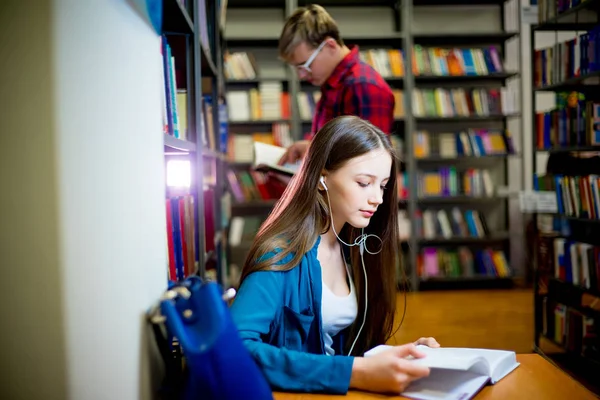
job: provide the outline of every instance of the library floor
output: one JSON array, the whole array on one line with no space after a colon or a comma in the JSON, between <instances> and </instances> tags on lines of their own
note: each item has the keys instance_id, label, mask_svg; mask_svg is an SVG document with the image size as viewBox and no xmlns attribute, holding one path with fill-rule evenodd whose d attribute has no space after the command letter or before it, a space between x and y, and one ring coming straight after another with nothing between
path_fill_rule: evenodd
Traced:
<instances>
[{"instance_id":1,"label":"library floor","mask_svg":"<svg viewBox=\"0 0 600 400\"><path fill-rule=\"evenodd\" d=\"M404 322L389 344L399 344L412 342L422 336L433 337L444 347L475 347L512 350L518 353L531 353L533 349L533 324L534 318L532 289L513 289L511 290L487 290L412 292L407 294L407 307ZM398 292L398 323L402 315L405 294Z\"/></svg>"}]
</instances>

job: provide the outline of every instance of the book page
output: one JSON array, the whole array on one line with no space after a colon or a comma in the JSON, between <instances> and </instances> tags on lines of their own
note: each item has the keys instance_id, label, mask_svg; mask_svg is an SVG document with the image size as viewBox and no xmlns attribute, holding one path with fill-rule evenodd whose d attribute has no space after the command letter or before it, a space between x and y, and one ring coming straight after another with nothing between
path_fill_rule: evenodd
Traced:
<instances>
[{"instance_id":1,"label":"book page","mask_svg":"<svg viewBox=\"0 0 600 400\"><path fill-rule=\"evenodd\" d=\"M470 371L482 375L486 375L492 378L490 383L495 383L504 377L518 366L515 352L510 351L472 348L430 348L426 346L418 345L417 349L426 354L426 357L419 359L414 359L414 362L427 367L441 369ZM382 345L374 348L365 353L365 356L373 356L392 347L387 345Z\"/></svg>"},{"instance_id":2,"label":"book page","mask_svg":"<svg viewBox=\"0 0 600 400\"><path fill-rule=\"evenodd\" d=\"M465 351L470 349L452 348L432 348L420 345L416 348L427 356L419 359L414 359L414 363L432 368L454 370L470 371L480 375L491 376L491 369L488 361L477 352Z\"/></svg>"},{"instance_id":3,"label":"book page","mask_svg":"<svg viewBox=\"0 0 600 400\"><path fill-rule=\"evenodd\" d=\"M461 350L465 350L484 357L490 365L490 371L491 383L493 384L500 380L517 367L520 366L516 359L516 353L512 351L484 349L459 349Z\"/></svg>"},{"instance_id":4,"label":"book page","mask_svg":"<svg viewBox=\"0 0 600 400\"><path fill-rule=\"evenodd\" d=\"M490 371L488 362L479 355L472 352L465 352L466 349L448 348L431 348L420 345L416 348L427 355L423 358L419 358L407 357L417 364L431 368L455 370L465 371L470 369L481 375L489 375ZM393 347L386 345L380 345L366 352L364 356L372 356Z\"/></svg>"},{"instance_id":5,"label":"book page","mask_svg":"<svg viewBox=\"0 0 600 400\"><path fill-rule=\"evenodd\" d=\"M468 400L472 398L485 386L490 377L480 375L469 371L459 371L439 369L432 369L429 376L415 381L401 394L403 396L417 400Z\"/></svg>"},{"instance_id":6,"label":"book page","mask_svg":"<svg viewBox=\"0 0 600 400\"><path fill-rule=\"evenodd\" d=\"M491 383L495 383L501 379L513 370L519 365L516 360L516 352L501 350L470 348L429 348L426 346L416 346L419 350L427 354L432 359L427 363L426 361L423 365L431 364L432 368L436 367L440 368L455 369L461 369L453 366L453 364L464 367L471 364L467 369L473 372L488 375L491 379ZM485 360L484 364L480 360Z\"/></svg>"}]
</instances>

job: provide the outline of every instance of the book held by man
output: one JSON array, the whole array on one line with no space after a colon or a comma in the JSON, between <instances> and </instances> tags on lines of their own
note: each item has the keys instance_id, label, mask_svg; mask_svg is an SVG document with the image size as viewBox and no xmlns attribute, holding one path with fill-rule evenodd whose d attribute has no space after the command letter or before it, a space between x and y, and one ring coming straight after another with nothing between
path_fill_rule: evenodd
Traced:
<instances>
[{"instance_id":1,"label":"book held by man","mask_svg":"<svg viewBox=\"0 0 600 400\"><path fill-rule=\"evenodd\" d=\"M286 148L255 141L254 144L254 168L259 171L280 173L289 176L293 176L299 168L299 163L291 164L278 165L278 162L286 151Z\"/></svg>"},{"instance_id":2,"label":"book held by man","mask_svg":"<svg viewBox=\"0 0 600 400\"><path fill-rule=\"evenodd\" d=\"M515 352L510 351L472 348L432 348L420 345L416 348L427 356L418 359L410 357L410 361L430 368L430 376L413 382L402 394L402 396L418 400L467 400L472 398L487 384L494 384L503 378L519 366ZM387 345L382 345L374 348L365 353L365 357L374 355L392 347Z\"/></svg>"}]
</instances>

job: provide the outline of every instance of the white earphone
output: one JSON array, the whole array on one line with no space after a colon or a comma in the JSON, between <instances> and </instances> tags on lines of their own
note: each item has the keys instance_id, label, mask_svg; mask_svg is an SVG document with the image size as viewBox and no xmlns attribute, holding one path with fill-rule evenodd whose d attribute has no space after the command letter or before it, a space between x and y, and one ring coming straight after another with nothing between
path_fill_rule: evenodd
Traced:
<instances>
[{"instance_id":1,"label":"white earphone","mask_svg":"<svg viewBox=\"0 0 600 400\"><path fill-rule=\"evenodd\" d=\"M324 180L324 176L322 174L320 177L320 182L323 186L326 192L327 190L328 192L328 189L326 185Z\"/></svg>"},{"instance_id":2,"label":"white earphone","mask_svg":"<svg viewBox=\"0 0 600 400\"><path fill-rule=\"evenodd\" d=\"M338 235L335 229L332 213L330 212L331 227L335 235L340 242L349 247L359 245L359 247L365 282L365 307L363 316L363 320L356 337L349 351L348 355L351 355L354 347L366 321L367 310L368 306L368 280L363 255L365 249L370 254L378 254L381 250L374 252L370 252L366 247L365 243L367 238L370 236L377 238L381 243L382 241L378 236L373 234L364 234L364 227L362 230L361 235L358 236L353 244L349 244L343 241ZM325 190L326 191L329 208L331 211L331 205L328 192L328 189L325 183L324 176L320 175L320 182Z\"/></svg>"}]
</instances>

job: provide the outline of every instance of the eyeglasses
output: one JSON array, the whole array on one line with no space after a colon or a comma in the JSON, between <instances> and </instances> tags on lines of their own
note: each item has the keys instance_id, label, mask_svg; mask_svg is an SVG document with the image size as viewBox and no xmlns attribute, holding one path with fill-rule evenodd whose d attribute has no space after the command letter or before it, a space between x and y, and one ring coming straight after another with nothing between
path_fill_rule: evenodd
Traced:
<instances>
[{"instance_id":1,"label":"eyeglasses","mask_svg":"<svg viewBox=\"0 0 600 400\"><path fill-rule=\"evenodd\" d=\"M299 72L303 72L309 74L312 72L310 68L310 66L327 42L327 40L324 40L311 55L308 60L304 63L300 65L296 66L297 71Z\"/></svg>"}]
</instances>

